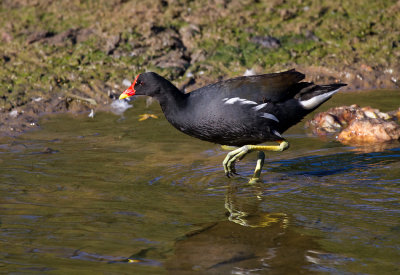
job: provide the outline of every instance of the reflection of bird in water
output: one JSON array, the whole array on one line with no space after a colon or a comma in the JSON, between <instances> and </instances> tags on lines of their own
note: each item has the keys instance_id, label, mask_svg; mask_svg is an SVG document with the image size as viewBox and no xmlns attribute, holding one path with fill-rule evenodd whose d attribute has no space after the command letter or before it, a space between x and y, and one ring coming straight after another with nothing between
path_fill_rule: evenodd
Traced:
<instances>
[{"instance_id":1,"label":"reflection of bird in water","mask_svg":"<svg viewBox=\"0 0 400 275\"><path fill-rule=\"evenodd\" d=\"M228 221L234 222L243 226L254 227L265 227L269 226L273 223L282 222L282 226L286 226L288 222L288 218L286 214L282 213L269 213L261 211L260 205L263 199L261 186L257 183L247 188L251 188L252 196L250 197L239 197L237 193L238 193L238 187L230 185L227 191L225 199L225 207L228 211Z\"/></svg>"},{"instance_id":2,"label":"reflection of bird in water","mask_svg":"<svg viewBox=\"0 0 400 275\"><path fill-rule=\"evenodd\" d=\"M254 150L259 152L257 164L252 182L259 179L265 156L263 151L274 151L279 152L289 148L289 143L282 137L282 133L292 126L300 122L302 118L325 102L345 84L316 85L308 82L300 82L306 76L294 70L284 72L259 75L238 77L206 86L186 94L177 89L173 84L156 73L148 72L138 75L131 86L121 94L120 100L135 95L145 95L156 98L159 102L167 120L177 129L193 137L222 145L224 150L230 150L223 162L225 174L229 177L236 174L235 163ZM279 145L257 145L265 142L275 142Z\"/></svg>"},{"instance_id":3,"label":"reflection of bird in water","mask_svg":"<svg viewBox=\"0 0 400 275\"><path fill-rule=\"evenodd\" d=\"M269 213L263 212L260 206L262 199L261 186L253 185L248 193L240 194L237 187L230 187L227 193L225 206L229 212L229 220L206 224L198 230L188 233L174 244L174 255L168 259L165 265L171 274L191 274L195 271L200 272L195 274L311 274L311 264L318 263L319 246L313 238L302 234L290 228L287 215L282 213Z\"/></svg>"}]
</instances>

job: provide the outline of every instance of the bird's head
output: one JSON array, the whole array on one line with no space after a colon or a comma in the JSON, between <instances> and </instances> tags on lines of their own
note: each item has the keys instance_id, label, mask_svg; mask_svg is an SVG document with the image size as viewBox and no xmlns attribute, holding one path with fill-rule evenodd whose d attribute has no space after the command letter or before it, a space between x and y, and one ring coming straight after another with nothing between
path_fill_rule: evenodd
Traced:
<instances>
[{"instance_id":1,"label":"bird's head","mask_svg":"<svg viewBox=\"0 0 400 275\"><path fill-rule=\"evenodd\" d=\"M160 93L160 77L162 80L162 77L155 73L151 72L148 72L137 75L134 81L131 86L122 93L119 98L120 100L126 98L130 97L134 95L145 95L153 97Z\"/></svg>"}]
</instances>

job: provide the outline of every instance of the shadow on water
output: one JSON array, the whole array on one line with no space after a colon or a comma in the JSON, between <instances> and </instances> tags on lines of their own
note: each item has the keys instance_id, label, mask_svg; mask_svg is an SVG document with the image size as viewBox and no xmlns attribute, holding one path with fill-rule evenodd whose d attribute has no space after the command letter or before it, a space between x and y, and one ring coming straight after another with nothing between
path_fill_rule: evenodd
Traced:
<instances>
[{"instance_id":1,"label":"shadow on water","mask_svg":"<svg viewBox=\"0 0 400 275\"><path fill-rule=\"evenodd\" d=\"M400 157L400 148L393 148L382 152L360 153L355 152L337 153L330 155L319 156L317 155L308 156L286 160L282 160L274 162L280 166L270 171L283 173L289 176L303 175L308 176L324 176L349 173L354 172L361 172L373 167L378 168L393 163L397 162Z\"/></svg>"}]
</instances>

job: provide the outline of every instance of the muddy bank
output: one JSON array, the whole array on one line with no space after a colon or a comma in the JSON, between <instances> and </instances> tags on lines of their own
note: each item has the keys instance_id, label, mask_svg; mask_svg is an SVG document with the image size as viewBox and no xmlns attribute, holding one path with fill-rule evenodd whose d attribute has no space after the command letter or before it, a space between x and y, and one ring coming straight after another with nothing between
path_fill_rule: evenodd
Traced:
<instances>
[{"instance_id":1,"label":"muddy bank","mask_svg":"<svg viewBox=\"0 0 400 275\"><path fill-rule=\"evenodd\" d=\"M138 73L145 71L155 71L171 80L187 92L215 81L241 75L250 70L256 73L268 73L294 68L306 74L307 80L319 83L334 82L348 83L347 90L386 88L399 89L400 74L400 19L397 15L400 11L400 1L344 3L338 8L334 1L315 2L309 1L237 1L122 1L118 0L81 2L42 0L30 1L2 1L0 12L0 75L2 75L0 91L0 134L12 135L38 126L37 122L40 115L57 112L87 112L106 109L112 101Z\"/></svg>"}]
</instances>

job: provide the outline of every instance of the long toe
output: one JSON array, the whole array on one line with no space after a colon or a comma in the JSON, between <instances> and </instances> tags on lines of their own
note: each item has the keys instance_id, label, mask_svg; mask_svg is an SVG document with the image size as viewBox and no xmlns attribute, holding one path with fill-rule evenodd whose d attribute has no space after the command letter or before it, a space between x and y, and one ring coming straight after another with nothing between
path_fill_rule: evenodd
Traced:
<instances>
[{"instance_id":1,"label":"long toe","mask_svg":"<svg viewBox=\"0 0 400 275\"><path fill-rule=\"evenodd\" d=\"M235 150L228 153L223 162L224 172L225 170L225 174L227 177L234 176L232 175L236 174L235 164L236 161L242 159L248 152L249 151L248 146L245 145L245 146L239 148Z\"/></svg>"}]
</instances>

